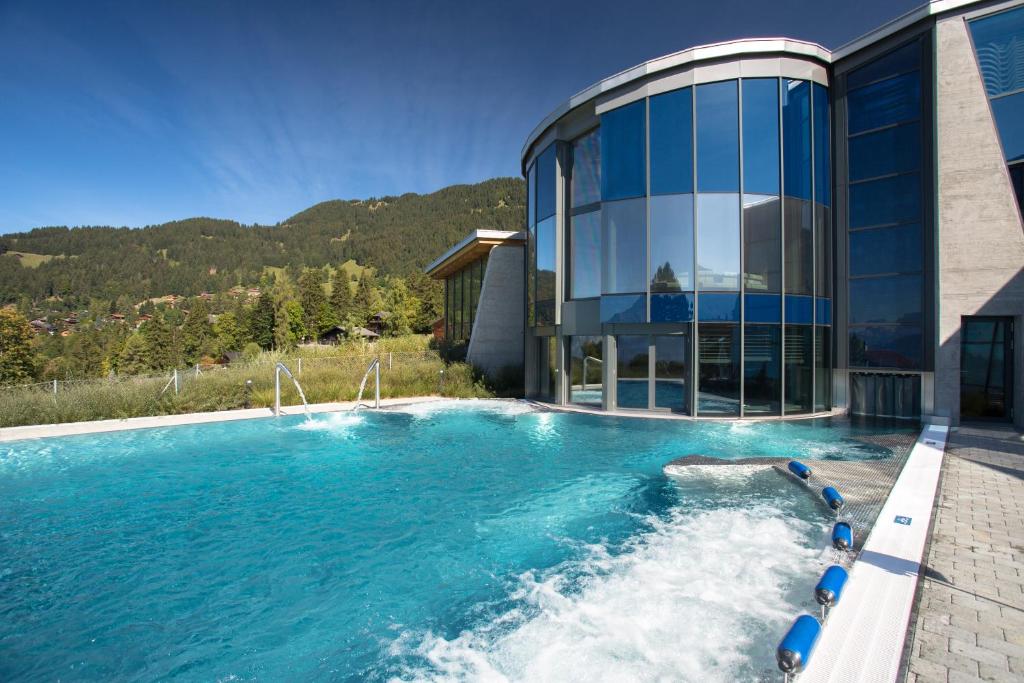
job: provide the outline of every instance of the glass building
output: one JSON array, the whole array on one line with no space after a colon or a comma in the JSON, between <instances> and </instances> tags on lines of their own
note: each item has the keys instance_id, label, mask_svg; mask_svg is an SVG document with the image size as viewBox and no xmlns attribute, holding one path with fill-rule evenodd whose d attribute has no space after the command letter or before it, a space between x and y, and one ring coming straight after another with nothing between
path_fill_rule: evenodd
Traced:
<instances>
[{"instance_id":1,"label":"glass building","mask_svg":"<svg viewBox=\"0 0 1024 683\"><path fill-rule=\"evenodd\" d=\"M782 417L837 412L957 421L978 411L1018 420L1020 353L1011 340L1024 309L1024 244L1020 210L1024 161L1024 13L1023 3L934 2L836 51L787 39L742 40L685 50L623 72L573 96L536 127L523 146L522 166L527 182L524 360L526 394L539 400L616 411L653 411L699 417Z\"/></svg>"}]
</instances>

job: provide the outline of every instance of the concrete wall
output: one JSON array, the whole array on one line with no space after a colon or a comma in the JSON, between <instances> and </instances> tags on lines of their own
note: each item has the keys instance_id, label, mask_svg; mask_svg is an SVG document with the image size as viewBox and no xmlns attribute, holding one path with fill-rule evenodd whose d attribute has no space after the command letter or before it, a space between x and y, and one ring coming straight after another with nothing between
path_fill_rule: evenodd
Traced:
<instances>
[{"instance_id":1,"label":"concrete wall","mask_svg":"<svg viewBox=\"0 0 1024 683\"><path fill-rule=\"evenodd\" d=\"M525 290L524 273L524 257L525 249L521 246L496 246L491 250L481 288L480 296L467 353L467 361L492 376L509 366L522 367L524 332L525 327L523 294Z\"/></svg>"},{"instance_id":2,"label":"concrete wall","mask_svg":"<svg viewBox=\"0 0 1024 683\"><path fill-rule=\"evenodd\" d=\"M958 16L941 20L936 24L937 220L938 325L934 396L934 415L959 422L960 316L973 315L1015 316L1016 352L1014 406L1017 425L1024 425L1024 357L1020 340L1024 332L1024 231L985 91L963 18Z\"/></svg>"}]
</instances>

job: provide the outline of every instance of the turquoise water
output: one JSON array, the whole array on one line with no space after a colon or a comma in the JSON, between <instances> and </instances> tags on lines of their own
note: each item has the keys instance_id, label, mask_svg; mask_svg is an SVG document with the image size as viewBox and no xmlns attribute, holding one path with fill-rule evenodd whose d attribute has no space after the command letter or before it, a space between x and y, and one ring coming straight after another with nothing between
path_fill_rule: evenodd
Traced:
<instances>
[{"instance_id":1,"label":"turquoise water","mask_svg":"<svg viewBox=\"0 0 1024 683\"><path fill-rule=\"evenodd\" d=\"M517 402L432 403L391 411L241 421L0 444L0 680L391 680L696 680L775 679L773 646L796 610L813 608L809 590L826 557L827 518L821 506L771 472L742 471L673 479L661 470L670 459L695 453L731 458L761 455L850 458L883 457L887 451L850 439L860 431L844 422L708 423L627 419L533 411Z\"/></svg>"}]
</instances>

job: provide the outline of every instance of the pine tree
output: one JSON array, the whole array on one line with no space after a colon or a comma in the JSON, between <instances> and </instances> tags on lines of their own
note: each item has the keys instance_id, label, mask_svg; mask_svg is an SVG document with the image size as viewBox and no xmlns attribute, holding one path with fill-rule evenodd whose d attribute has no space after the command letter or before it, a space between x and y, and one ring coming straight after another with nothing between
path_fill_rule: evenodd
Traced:
<instances>
[{"instance_id":1,"label":"pine tree","mask_svg":"<svg viewBox=\"0 0 1024 683\"><path fill-rule=\"evenodd\" d=\"M350 314L353 307L353 301L349 278L345 270L339 267L335 271L332 280L332 287L329 302L329 306L334 319L334 325L340 325Z\"/></svg>"},{"instance_id":2,"label":"pine tree","mask_svg":"<svg viewBox=\"0 0 1024 683\"><path fill-rule=\"evenodd\" d=\"M146 355L149 368L158 371L169 370L179 365L180 355L174 328L164 320L162 316L157 315L151 320L142 325L140 331L146 342Z\"/></svg>"},{"instance_id":3,"label":"pine tree","mask_svg":"<svg viewBox=\"0 0 1024 683\"><path fill-rule=\"evenodd\" d=\"M325 330L323 316L326 300L323 288L323 272L319 269L304 269L298 280L299 296L299 301L304 312L304 325L306 332L314 341L319 338L320 333Z\"/></svg>"},{"instance_id":4,"label":"pine tree","mask_svg":"<svg viewBox=\"0 0 1024 683\"><path fill-rule=\"evenodd\" d=\"M263 349L268 350L274 346L275 318L275 308L271 295L264 290L260 295L256 302L249 311L247 317L248 337Z\"/></svg>"},{"instance_id":5,"label":"pine tree","mask_svg":"<svg viewBox=\"0 0 1024 683\"><path fill-rule=\"evenodd\" d=\"M116 371L122 375L130 375L143 374L149 370L148 346L145 337L137 332L130 335L125 341L116 359Z\"/></svg>"},{"instance_id":6,"label":"pine tree","mask_svg":"<svg viewBox=\"0 0 1024 683\"><path fill-rule=\"evenodd\" d=\"M181 332L182 348L185 363L189 365L197 363L206 349L212 337L212 330L208 318L208 310L202 298L197 298L193 303L183 324Z\"/></svg>"},{"instance_id":7,"label":"pine tree","mask_svg":"<svg viewBox=\"0 0 1024 683\"><path fill-rule=\"evenodd\" d=\"M359 281L353 304L353 315L360 321L359 325L365 325L371 316L380 311L381 305L380 297L370 275L364 272Z\"/></svg>"},{"instance_id":8,"label":"pine tree","mask_svg":"<svg viewBox=\"0 0 1024 683\"><path fill-rule=\"evenodd\" d=\"M231 311L226 311L218 316L213 326L213 332L215 339L215 345L218 352L222 353L239 350L243 344L244 332L235 313Z\"/></svg>"},{"instance_id":9,"label":"pine tree","mask_svg":"<svg viewBox=\"0 0 1024 683\"><path fill-rule=\"evenodd\" d=\"M8 383L21 382L31 379L34 373L31 344L32 331L25 317L14 311L7 309L0 309L0 383Z\"/></svg>"}]
</instances>

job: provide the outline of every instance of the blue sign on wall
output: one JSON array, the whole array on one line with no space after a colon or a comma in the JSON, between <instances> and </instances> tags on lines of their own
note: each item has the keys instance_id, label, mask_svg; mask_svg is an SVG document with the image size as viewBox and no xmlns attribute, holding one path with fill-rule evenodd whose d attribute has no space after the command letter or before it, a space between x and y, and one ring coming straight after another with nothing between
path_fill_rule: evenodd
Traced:
<instances>
[{"instance_id":1,"label":"blue sign on wall","mask_svg":"<svg viewBox=\"0 0 1024 683\"><path fill-rule=\"evenodd\" d=\"M896 516L894 522L901 525L910 526L913 518L906 516Z\"/></svg>"}]
</instances>

